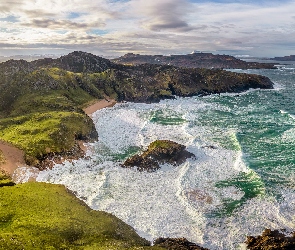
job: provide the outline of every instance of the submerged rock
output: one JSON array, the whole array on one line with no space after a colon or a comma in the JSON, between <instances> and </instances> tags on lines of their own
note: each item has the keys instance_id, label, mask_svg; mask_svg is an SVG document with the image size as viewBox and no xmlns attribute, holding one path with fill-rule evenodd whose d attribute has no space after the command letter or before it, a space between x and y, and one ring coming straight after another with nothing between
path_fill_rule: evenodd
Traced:
<instances>
[{"instance_id":1,"label":"submerged rock","mask_svg":"<svg viewBox=\"0 0 295 250\"><path fill-rule=\"evenodd\" d=\"M195 155L187 151L185 146L169 140L158 140L151 143L148 148L143 154L139 155L135 155L127 159L122 166L126 168L135 167L140 171L146 171L151 172L155 171L160 168L160 164L168 163L176 166L184 162L188 158L195 157Z\"/></svg>"},{"instance_id":2,"label":"submerged rock","mask_svg":"<svg viewBox=\"0 0 295 250\"><path fill-rule=\"evenodd\" d=\"M275 230L265 229L261 236L253 237L255 236L248 236L246 242L245 242L247 245L247 249L254 250L273 250L277 249L284 250L291 250L295 249L295 231L291 237L289 237L281 233L277 230Z\"/></svg>"},{"instance_id":3,"label":"submerged rock","mask_svg":"<svg viewBox=\"0 0 295 250\"><path fill-rule=\"evenodd\" d=\"M205 248L199 246L194 243L190 242L185 238L159 238L155 240L154 245L160 247L170 250L207 250L209 249Z\"/></svg>"}]
</instances>

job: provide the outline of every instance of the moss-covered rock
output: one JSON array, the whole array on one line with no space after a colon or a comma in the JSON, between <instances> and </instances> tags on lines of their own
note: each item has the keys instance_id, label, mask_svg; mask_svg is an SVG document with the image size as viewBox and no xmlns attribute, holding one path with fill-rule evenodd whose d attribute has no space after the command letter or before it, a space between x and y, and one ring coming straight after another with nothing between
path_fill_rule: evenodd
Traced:
<instances>
[{"instance_id":1,"label":"moss-covered rock","mask_svg":"<svg viewBox=\"0 0 295 250\"><path fill-rule=\"evenodd\" d=\"M135 155L127 159L122 165L122 167L128 168L132 167L136 167L139 171L146 171L151 172L155 171L160 168L160 164L168 163L176 166L184 162L188 158L195 157L194 154L187 151L185 146L169 140L158 140L151 143L146 151L145 151L140 155Z\"/></svg>"},{"instance_id":2,"label":"moss-covered rock","mask_svg":"<svg viewBox=\"0 0 295 250\"><path fill-rule=\"evenodd\" d=\"M261 236L253 237L255 236L248 236L246 241L247 247L247 249L254 250L291 250L295 249L295 231L292 236L287 236L277 230L275 230L265 229Z\"/></svg>"},{"instance_id":3,"label":"moss-covered rock","mask_svg":"<svg viewBox=\"0 0 295 250\"><path fill-rule=\"evenodd\" d=\"M106 249L156 249L158 248L148 247L150 243L144 239L138 236L132 228L114 216L107 213L92 210L79 200L61 185L56 185L41 183L28 183L17 185L13 187L0 187L0 249L12 250L23 249Z\"/></svg>"}]
</instances>

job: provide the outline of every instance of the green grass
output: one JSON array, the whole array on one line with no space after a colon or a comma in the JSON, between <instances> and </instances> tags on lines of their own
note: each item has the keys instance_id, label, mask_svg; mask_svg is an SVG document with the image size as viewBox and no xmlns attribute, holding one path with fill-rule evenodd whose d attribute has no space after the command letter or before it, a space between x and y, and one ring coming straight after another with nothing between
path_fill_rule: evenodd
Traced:
<instances>
[{"instance_id":1,"label":"green grass","mask_svg":"<svg viewBox=\"0 0 295 250\"><path fill-rule=\"evenodd\" d=\"M25 249L96 249L100 250L105 249L160 249L162 248L146 247L149 243L138 236L132 228L114 216L107 213L92 210L79 200L61 185L57 185L42 183L27 183L9 187L0 187L0 249L12 250Z\"/></svg>"},{"instance_id":2,"label":"green grass","mask_svg":"<svg viewBox=\"0 0 295 250\"><path fill-rule=\"evenodd\" d=\"M6 173L1 169L0 170L0 187L7 186L13 186L14 184L11 180L9 175Z\"/></svg>"},{"instance_id":3,"label":"green grass","mask_svg":"<svg viewBox=\"0 0 295 250\"><path fill-rule=\"evenodd\" d=\"M75 139L86 137L93 129L93 124L90 118L84 114L72 112L62 112L58 111L56 112L36 113L10 118L0 120L0 139L11 143L21 149L25 151L27 159L32 158L32 161L38 159L42 159L43 156L51 152L64 152L71 149L75 143ZM27 162L32 164L34 162Z\"/></svg>"},{"instance_id":4,"label":"green grass","mask_svg":"<svg viewBox=\"0 0 295 250\"><path fill-rule=\"evenodd\" d=\"M149 146L147 151L151 151L157 148L166 149L170 149L175 143L171 141L167 140L157 140L153 142L149 145Z\"/></svg>"}]
</instances>

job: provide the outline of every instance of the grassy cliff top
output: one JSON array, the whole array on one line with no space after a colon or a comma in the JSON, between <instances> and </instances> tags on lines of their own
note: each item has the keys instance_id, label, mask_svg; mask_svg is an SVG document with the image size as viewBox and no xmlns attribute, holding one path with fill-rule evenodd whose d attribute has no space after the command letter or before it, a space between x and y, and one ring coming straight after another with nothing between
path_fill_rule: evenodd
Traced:
<instances>
[{"instance_id":1,"label":"grassy cliff top","mask_svg":"<svg viewBox=\"0 0 295 250\"><path fill-rule=\"evenodd\" d=\"M18 185L11 187L0 187L0 249L12 250L23 249L95 249L99 250L124 249L159 249L152 247L148 247L149 242L138 236L132 228L114 216L107 213L92 210L79 200L63 186L43 183L27 183Z\"/></svg>"}]
</instances>

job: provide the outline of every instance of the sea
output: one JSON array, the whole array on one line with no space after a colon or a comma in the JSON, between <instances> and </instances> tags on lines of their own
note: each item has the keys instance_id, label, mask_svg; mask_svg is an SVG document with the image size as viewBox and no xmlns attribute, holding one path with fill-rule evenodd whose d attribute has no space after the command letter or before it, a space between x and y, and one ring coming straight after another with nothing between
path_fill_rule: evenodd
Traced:
<instances>
[{"instance_id":1,"label":"sea","mask_svg":"<svg viewBox=\"0 0 295 250\"><path fill-rule=\"evenodd\" d=\"M102 109L93 114L93 118L99 137L98 141L88 145L87 158L55 165L53 169L40 172L36 181L63 184L75 193L77 197L84 201L93 209L109 212L133 227L139 235L151 241L159 237L183 237L201 246L211 249L245 249L245 237L260 235L266 228L282 230L288 236L295 228L295 63L279 64L277 69L231 70L235 72L260 74L269 77L274 83L274 90L251 89L243 93L228 93L199 97L177 98L173 100L164 100L159 103L148 104L140 103L118 103L114 107ZM185 145L188 151L197 156L178 166L163 164L157 172L141 172L131 168L122 168L121 164L129 157L146 149L150 143L159 139L167 139Z\"/></svg>"}]
</instances>

